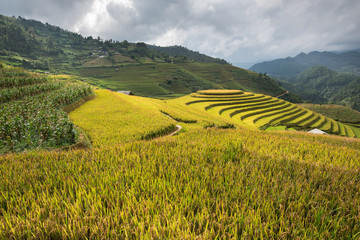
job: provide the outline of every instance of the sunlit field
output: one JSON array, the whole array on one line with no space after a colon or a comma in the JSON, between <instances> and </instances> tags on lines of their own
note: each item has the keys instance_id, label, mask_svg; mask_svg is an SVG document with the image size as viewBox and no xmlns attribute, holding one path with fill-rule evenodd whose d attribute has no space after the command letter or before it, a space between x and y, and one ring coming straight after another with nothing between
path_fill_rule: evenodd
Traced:
<instances>
[{"instance_id":1,"label":"sunlit field","mask_svg":"<svg viewBox=\"0 0 360 240\"><path fill-rule=\"evenodd\" d=\"M210 104L231 103L222 91L221 100L190 103L188 102L210 99L191 95L171 100L159 100L126 95L105 90L97 90L95 99L90 100L70 113L70 120L86 133L93 145L89 149L62 151L34 151L0 156L0 238L13 238L122 239L262 239L356 239L360 237L360 195L360 139L330 135L320 136L299 131L263 131L229 115L226 117L205 107ZM237 101L255 101L257 94L232 92ZM176 129L175 124L182 126L182 130L173 136L168 135Z\"/></svg>"}]
</instances>

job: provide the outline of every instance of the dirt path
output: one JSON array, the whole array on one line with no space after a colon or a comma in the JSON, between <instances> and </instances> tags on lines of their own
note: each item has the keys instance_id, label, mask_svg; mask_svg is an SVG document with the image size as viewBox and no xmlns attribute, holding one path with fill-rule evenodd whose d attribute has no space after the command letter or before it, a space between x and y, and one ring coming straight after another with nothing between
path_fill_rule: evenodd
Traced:
<instances>
[{"instance_id":1,"label":"dirt path","mask_svg":"<svg viewBox=\"0 0 360 240\"><path fill-rule=\"evenodd\" d=\"M163 136L173 136L174 135L182 129L183 128L179 125L176 125L177 129L173 132L169 134ZM169 118L175 120L173 121L178 121L176 120L169 115L162 112L162 114Z\"/></svg>"},{"instance_id":2,"label":"dirt path","mask_svg":"<svg viewBox=\"0 0 360 240\"><path fill-rule=\"evenodd\" d=\"M168 136L173 136L174 135L182 129L183 128L179 125L176 125L177 129L173 132L167 135Z\"/></svg>"},{"instance_id":3,"label":"dirt path","mask_svg":"<svg viewBox=\"0 0 360 240\"><path fill-rule=\"evenodd\" d=\"M274 97L278 98L290 92L288 91L285 92L277 96Z\"/></svg>"}]
</instances>

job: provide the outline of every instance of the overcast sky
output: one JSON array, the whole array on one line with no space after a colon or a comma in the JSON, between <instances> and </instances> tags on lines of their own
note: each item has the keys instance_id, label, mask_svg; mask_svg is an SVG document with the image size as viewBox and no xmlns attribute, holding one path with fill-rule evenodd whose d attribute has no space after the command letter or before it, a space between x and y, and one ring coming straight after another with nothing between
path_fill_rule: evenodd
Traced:
<instances>
[{"instance_id":1,"label":"overcast sky","mask_svg":"<svg viewBox=\"0 0 360 240\"><path fill-rule=\"evenodd\" d=\"M133 42L139 41L163 46L180 45L216 57L223 58L233 63L251 63L263 60L297 55L299 52L346 50L360 48L360 0L355 0L1 0L0 14L11 16L19 16L34 19L80 33L84 36L102 37L103 39L126 40Z\"/></svg>"}]
</instances>

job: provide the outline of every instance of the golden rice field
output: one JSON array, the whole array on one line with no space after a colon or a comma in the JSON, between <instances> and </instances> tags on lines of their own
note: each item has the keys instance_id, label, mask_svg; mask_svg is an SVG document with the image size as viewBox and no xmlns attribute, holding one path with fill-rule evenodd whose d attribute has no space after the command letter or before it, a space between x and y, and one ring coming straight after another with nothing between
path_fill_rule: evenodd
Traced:
<instances>
[{"instance_id":1,"label":"golden rice field","mask_svg":"<svg viewBox=\"0 0 360 240\"><path fill-rule=\"evenodd\" d=\"M338 122L328 117L277 98L259 94L249 93L233 90L204 90L184 97L181 101L187 105L200 111L204 111L244 126L264 129L275 126L285 126L290 128L294 128L298 130L308 130L316 128L328 133L343 136L360 138L360 129L355 127ZM179 101L178 99L173 101Z\"/></svg>"},{"instance_id":2,"label":"golden rice field","mask_svg":"<svg viewBox=\"0 0 360 240\"><path fill-rule=\"evenodd\" d=\"M186 104L192 101L204 100L196 94L172 100L158 100L125 95L103 90L95 92L97 97L70 113L70 119L87 133L94 147L86 150L57 151L38 151L0 156L0 239L212 239L360 239L360 139L330 135L322 136L300 132L278 131L265 132L242 121L240 112L231 117L230 112L241 109L225 110L223 114L218 113L221 107L228 108L237 105L221 105L203 109L212 104L228 103L233 101L211 101ZM257 100L258 94L234 93L235 98L244 95L243 101ZM184 128L176 136L164 136L177 123ZM270 105L277 99L268 99Z\"/></svg>"},{"instance_id":3,"label":"golden rice field","mask_svg":"<svg viewBox=\"0 0 360 240\"><path fill-rule=\"evenodd\" d=\"M169 118L163 114L152 104L151 100L142 97L132 96L128 96L124 94L112 92L108 90L98 90L96 93L97 97L70 113L70 117L76 125L83 129L87 134L94 147L99 147L130 142L136 140L152 138L170 133L176 129L175 121Z\"/></svg>"}]
</instances>

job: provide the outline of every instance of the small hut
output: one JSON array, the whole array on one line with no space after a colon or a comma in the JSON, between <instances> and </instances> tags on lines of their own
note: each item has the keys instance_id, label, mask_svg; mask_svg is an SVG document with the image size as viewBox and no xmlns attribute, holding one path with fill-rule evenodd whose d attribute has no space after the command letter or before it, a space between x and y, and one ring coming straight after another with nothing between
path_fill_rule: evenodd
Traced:
<instances>
[{"instance_id":1,"label":"small hut","mask_svg":"<svg viewBox=\"0 0 360 240\"><path fill-rule=\"evenodd\" d=\"M310 131L309 132L309 133L320 134L327 134L325 135L329 134L319 129L316 128Z\"/></svg>"},{"instance_id":2,"label":"small hut","mask_svg":"<svg viewBox=\"0 0 360 240\"><path fill-rule=\"evenodd\" d=\"M117 91L118 93L122 93L128 95L135 95L130 91Z\"/></svg>"}]
</instances>

